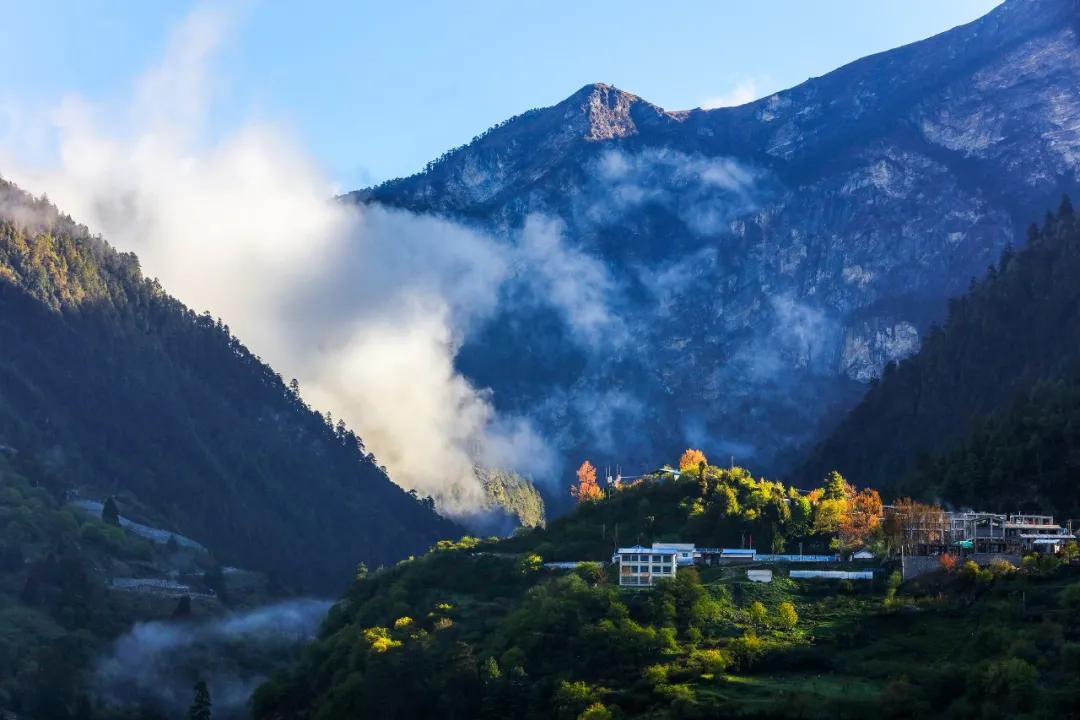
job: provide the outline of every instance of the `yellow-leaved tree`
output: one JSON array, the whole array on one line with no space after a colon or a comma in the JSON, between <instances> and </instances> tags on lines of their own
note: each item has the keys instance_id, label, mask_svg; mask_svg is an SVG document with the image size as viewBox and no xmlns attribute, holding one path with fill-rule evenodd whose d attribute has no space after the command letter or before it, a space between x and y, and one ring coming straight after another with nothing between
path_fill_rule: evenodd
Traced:
<instances>
[{"instance_id":1,"label":"yellow-leaved tree","mask_svg":"<svg viewBox=\"0 0 1080 720\"><path fill-rule=\"evenodd\" d=\"M702 464L707 464L707 458L701 450L697 449L687 449L680 458L679 463L679 468L680 472L685 472L689 470L698 470Z\"/></svg>"}]
</instances>

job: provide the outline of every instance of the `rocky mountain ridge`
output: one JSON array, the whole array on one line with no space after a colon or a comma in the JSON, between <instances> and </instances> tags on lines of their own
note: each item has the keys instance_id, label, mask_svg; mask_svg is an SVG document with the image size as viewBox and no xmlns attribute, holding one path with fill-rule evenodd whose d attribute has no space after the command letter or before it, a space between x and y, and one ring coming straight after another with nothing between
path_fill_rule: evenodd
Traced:
<instances>
[{"instance_id":1,"label":"rocky mountain ridge","mask_svg":"<svg viewBox=\"0 0 1080 720\"><path fill-rule=\"evenodd\" d=\"M466 340L457 364L476 384L492 388L498 408L530 415L570 458L589 453L636 467L692 443L777 471L851 406L886 365L917 351L923 332L943 315L947 299L959 294L1015 239L1034 209L1053 205L1063 192L1074 190L1080 159L1080 5L1074 0L1009 0L981 19L920 42L865 58L819 78L740 107L670 112L608 85L589 85L553 107L525 112L428 165L424 172L354 194L353 199L441 215L487 230L514 244L538 217L567 245L602 266L597 315L608 319L590 340L573 332L573 315L508 289L500 312Z\"/></svg>"}]
</instances>

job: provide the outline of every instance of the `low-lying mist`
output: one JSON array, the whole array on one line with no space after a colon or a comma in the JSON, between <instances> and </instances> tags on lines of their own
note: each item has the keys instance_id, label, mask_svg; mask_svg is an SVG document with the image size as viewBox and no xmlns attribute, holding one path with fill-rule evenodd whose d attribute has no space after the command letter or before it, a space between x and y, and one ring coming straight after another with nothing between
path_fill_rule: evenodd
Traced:
<instances>
[{"instance_id":1,"label":"low-lying mist","mask_svg":"<svg viewBox=\"0 0 1080 720\"><path fill-rule=\"evenodd\" d=\"M170 718L182 718L192 701L194 684L202 678L209 686L215 717L220 720L247 717L248 702L252 692L273 671L296 659L303 646L314 637L331 604L328 600L300 599L266 606L221 618L138 623L127 633L116 640L110 652L99 659L93 671L95 691L101 703L113 708L148 709Z\"/></svg>"}]
</instances>

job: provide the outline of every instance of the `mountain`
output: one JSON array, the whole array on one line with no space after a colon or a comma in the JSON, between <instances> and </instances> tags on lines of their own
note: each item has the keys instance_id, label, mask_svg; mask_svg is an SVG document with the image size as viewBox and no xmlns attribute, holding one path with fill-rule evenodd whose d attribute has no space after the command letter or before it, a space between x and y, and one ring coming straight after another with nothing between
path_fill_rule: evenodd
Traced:
<instances>
[{"instance_id":1,"label":"mountain","mask_svg":"<svg viewBox=\"0 0 1080 720\"><path fill-rule=\"evenodd\" d=\"M421 173L351 194L351 199L444 216L490 232L510 244L526 245L537 231L555 234L578 261L553 268L547 255L523 261L519 276L558 273L577 294L506 287L500 311L465 338L457 366L478 386L490 387L498 410L530 416L571 461L587 456L641 469L690 445L775 472L786 468L855 404L886 365L914 353L947 304L999 257L1035 207L1047 207L1076 186L1080 160L1080 4L1075 0L1009 0L983 18L926 40L860 60L821 77L740 107L672 112L606 84L588 85L562 102L516 116L429 164Z\"/></svg>"},{"instance_id":2,"label":"mountain","mask_svg":"<svg viewBox=\"0 0 1080 720\"><path fill-rule=\"evenodd\" d=\"M1061 518L1080 517L1076 480L1080 471L1080 300L1080 225L1067 198L1056 214L1049 214L1041 227L1030 227L1027 246L1019 252L1007 251L985 277L960 298L950 303L947 320L929 333L919 352L888 370L830 436L816 448L800 473L806 481L834 468L861 484L869 484L892 493L939 499L962 506L1053 513Z\"/></svg>"},{"instance_id":3,"label":"mountain","mask_svg":"<svg viewBox=\"0 0 1080 720\"><path fill-rule=\"evenodd\" d=\"M437 539L457 534L456 526L435 514L431 505L394 485L355 435L341 424L334 429L268 366L246 349L221 321L192 312L141 273L135 256L117 252L45 201L29 197L13 185L0 181L0 428L0 442L56 499L117 497L123 512L147 523L189 537L210 548L221 563L265 571L287 588L324 591L338 587L361 561L375 567L426 549Z\"/></svg>"}]
</instances>

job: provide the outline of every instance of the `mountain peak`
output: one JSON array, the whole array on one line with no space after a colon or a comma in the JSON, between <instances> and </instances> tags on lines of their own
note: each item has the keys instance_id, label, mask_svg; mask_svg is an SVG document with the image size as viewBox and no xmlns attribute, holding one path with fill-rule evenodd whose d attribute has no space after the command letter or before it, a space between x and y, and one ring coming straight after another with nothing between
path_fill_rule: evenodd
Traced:
<instances>
[{"instance_id":1,"label":"mountain peak","mask_svg":"<svg viewBox=\"0 0 1080 720\"><path fill-rule=\"evenodd\" d=\"M600 82L585 85L567 98L566 102L582 99L593 98L607 98L611 97L625 99L630 102L641 101L640 97L620 89L613 85Z\"/></svg>"},{"instance_id":2,"label":"mountain peak","mask_svg":"<svg viewBox=\"0 0 1080 720\"><path fill-rule=\"evenodd\" d=\"M606 140L637 135L640 123L647 124L667 114L664 110L633 94L604 83L594 83L585 86L555 107L562 110L569 126L582 130L582 137L587 140ZM581 119L587 122L581 127Z\"/></svg>"}]
</instances>

